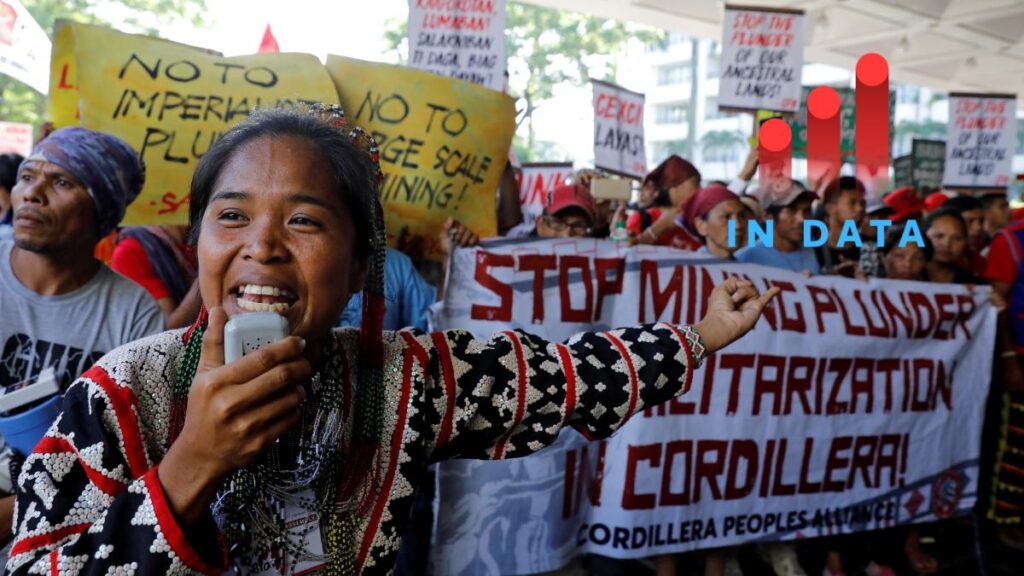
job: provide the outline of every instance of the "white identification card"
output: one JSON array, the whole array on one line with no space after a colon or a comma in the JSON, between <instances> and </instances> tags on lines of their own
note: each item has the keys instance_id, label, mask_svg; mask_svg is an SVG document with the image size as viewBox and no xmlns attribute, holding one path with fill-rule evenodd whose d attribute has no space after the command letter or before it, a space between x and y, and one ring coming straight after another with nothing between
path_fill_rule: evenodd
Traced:
<instances>
[{"instance_id":1,"label":"white identification card","mask_svg":"<svg viewBox=\"0 0 1024 576\"><path fill-rule=\"evenodd\" d=\"M289 503L286 510L285 525L289 540L293 545L304 549L309 556L322 557L324 552L319 513L315 511L310 512L293 503ZM278 550L261 559L254 566L244 565L239 566L241 574L249 576L299 576L313 573L325 567L323 560L301 560L297 562L286 550ZM302 494L301 499L307 501L314 499L313 491L309 490Z\"/></svg>"}]
</instances>

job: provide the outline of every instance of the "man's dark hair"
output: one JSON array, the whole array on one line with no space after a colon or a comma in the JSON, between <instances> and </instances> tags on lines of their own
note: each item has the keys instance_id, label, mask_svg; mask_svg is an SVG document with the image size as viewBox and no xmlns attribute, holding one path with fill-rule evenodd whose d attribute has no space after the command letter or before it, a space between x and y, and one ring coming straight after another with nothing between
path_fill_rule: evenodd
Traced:
<instances>
[{"instance_id":1,"label":"man's dark hair","mask_svg":"<svg viewBox=\"0 0 1024 576\"><path fill-rule=\"evenodd\" d=\"M902 237L907 226L904 222L900 224L892 227L887 230L884 241L884 245L878 249L884 254L888 254L890 250L897 247ZM922 237L924 242L922 248L925 254L926 260L930 261L932 257L934 249L929 239L922 234Z\"/></svg>"},{"instance_id":2,"label":"man's dark hair","mask_svg":"<svg viewBox=\"0 0 1024 576\"><path fill-rule=\"evenodd\" d=\"M982 195L979 200L982 207L987 210L989 208L994 204L1000 200L1004 201L1008 199L1007 193L990 193Z\"/></svg>"},{"instance_id":3,"label":"man's dark hair","mask_svg":"<svg viewBox=\"0 0 1024 576\"><path fill-rule=\"evenodd\" d=\"M947 200L942 204L941 209L951 211L961 216L965 212L983 209L982 201L972 196L962 195L958 195Z\"/></svg>"},{"instance_id":4,"label":"man's dark hair","mask_svg":"<svg viewBox=\"0 0 1024 576\"><path fill-rule=\"evenodd\" d=\"M0 185L9 191L13 189L17 181L17 173L20 166L24 159L24 157L18 154L9 153L0 155Z\"/></svg>"},{"instance_id":5,"label":"man's dark hair","mask_svg":"<svg viewBox=\"0 0 1024 576\"><path fill-rule=\"evenodd\" d=\"M823 193L823 204L830 204L836 201L844 191L851 190L864 194L866 193L866 189L863 183L857 178L850 176L842 176L829 182Z\"/></svg>"},{"instance_id":6,"label":"man's dark hair","mask_svg":"<svg viewBox=\"0 0 1024 576\"><path fill-rule=\"evenodd\" d=\"M946 206L954 199L950 199L939 209L929 214L925 220L922 229L922 233L926 234L937 220L944 218L953 218L958 221L966 234L967 226L965 221L962 216L960 211Z\"/></svg>"},{"instance_id":7,"label":"man's dark hair","mask_svg":"<svg viewBox=\"0 0 1024 576\"><path fill-rule=\"evenodd\" d=\"M190 213L190 238L193 243L197 243L203 216L215 184L223 169L234 155L247 144L264 137L289 137L307 140L320 151L332 174L337 194L348 211L355 230L355 256L365 261L371 254L371 223L374 217L374 205L376 174L369 156L356 147L347 137L325 122L304 112L281 110L265 110L254 113L251 117L224 133L197 164L191 184Z\"/></svg>"}]
</instances>

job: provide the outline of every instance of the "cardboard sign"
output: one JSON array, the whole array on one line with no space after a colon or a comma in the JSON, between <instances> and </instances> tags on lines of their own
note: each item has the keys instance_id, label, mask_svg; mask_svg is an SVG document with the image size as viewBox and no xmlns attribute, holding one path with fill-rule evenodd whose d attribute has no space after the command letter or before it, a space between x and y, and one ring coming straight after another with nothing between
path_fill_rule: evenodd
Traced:
<instances>
[{"instance_id":1,"label":"cardboard sign","mask_svg":"<svg viewBox=\"0 0 1024 576\"><path fill-rule=\"evenodd\" d=\"M521 170L517 175L520 203L523 216L523 225L527 228L532 227L536 219L540 216L547 201L548 195L557 187L562 185L574 176L573 163L533 163L523 165Z\"/></svg>"},{"instance_id":2,"label":"cardboard sign","mask_svg":"<svg viewBox=\"0 0 1024 576\"><path fill-rule=\"evenodd\" d=\"M950 94L949 103L949 118L943 184L948 187L971 188L995 188L1008 186L1012 169L1012 161L1017 145L1016 122L1016 96L1010 95L960 94Z\"/></svg>"},{"instance_id":3,"label":"cardboard sign","mask_svg":"<svg viewBox=\"0 0 1024 576\"><path fill-rule=\"evenodd\" d=\"M51 43L47 35L19 0L0 0L0 74L6 75L26 84L42 94L46 94L49 86L49 65L51 47Z\"/></svg>"},{"instance_id":4,"label":"cardboard sign","mask_svg":"<svg viewBox=\"0 0 1024 576\"><path fill-rule=\"evenodd\" d=\"M405 67L373 63L331 55L327 59L327 67L337 87L340 99L351 121L371 133L380 147L382 168L385 174L382 193L389 240L414 257L440 258L438 235L448 217L455 217L483 238L497 234L495 194L507 161L509 147L515 128L514 102L512 98L477 85Z\"/></svg>"},{"instance_id":5,"label":"cardboard sign","mask_svg":"<svg viewBox=\"0 0 1024 576\"><path fill-rule=\"evenodd\" d=\"M411 67L485 86L493 90L504 91L506 66L505 43L506 0L409 0L409 20L408 27L409 63Z\"/></svg>"},{"instance_id":6,"label":"cardboard sign","mask_svg":"<svg viewBox=\"0 0 1024 576\"><path fill-rule=\"evenodd\" d=\"M33 138L33 127L30 123L0 122L0 154L15 153L26 157L30 155L34 143Z\"/></svg>"},{"instance_id":7,"label":"cardboard sign","mask_svg":"<svg viewBox=\"0 0 1024 576\"><path fill-rule=\"evenodd\" d=\"M802 11L727 6L725 11L721 63L721 74L718 100L720 109L756 110L761 109L783 112L796 112L800 104L804 39L804 17Z\"/></svg>"},{"instance_id":8,"label":"cardboard sign","mask_svg":"<svg viewBox=\"0 0 1024 576\"><path fill-rule=\"evenodd\" d=\"M608 200L629 201L631 198L631 189L630 180L609 178L598 178L591 181L591 194L594 200Z\"/></svg>"},{"instance_id":9,"label":"cardboard sign","mask_svg":"<svg viewBox=\"0 0 1024 576\"><path fill-rule=\"evenodd\" d=\"M941 187L944 173L946 143L942 141L932 140L914 139L912 143L912 155L913 163L912 172L913 185L916 189L929 188L936 189Z\"/></svg>"},{"instance_id":10,"label":"cardboard sign","mask_svg":"<svg viewBox=\"0 0 1024 576\"><path fill-rule=\"evenodd\" d=\"M78 107L77 64L75 56L74 31L79 24L74 24L67 20L57 20L54 25L53 44L51 55L49 81L49 91L46 106L46 118L57 128L79 124Z\"/></svg>"},{"instance_id":11,"label":"cardboard sign","mask_svg":"<svg viewBox=\"0 0 1024 576\"><path fill-rule=\"evenodd\" d=\"M68 88L51 103L65 123L75 115L71 109L59 109L72 94L77 94L80 126L117 135L139 151L147 167L146 183L141 195L129 207L123 224L186 224L189 186L197 160L210 148L223 132L259 108L297 108L316 102L337 103L337 95L328 73L314 56L299 54L265 54L232 58L219 57L210 52L145 36L124 34L105 28L75 23L64 23L65 42L70 42L75 65Z\"/></svg>"},{"instance_id":12,"label":"cardboard sign","mask_svg":"<svg viewBox=\"0 0 1024 576\"><path fill-rule=\"evenodd\" d=\"M643 121L645 95L608 83L592 80L595 125L594 144L595 166L609 172L638 179L643 177L647 171Z\"/></svg>"}]
</instances>

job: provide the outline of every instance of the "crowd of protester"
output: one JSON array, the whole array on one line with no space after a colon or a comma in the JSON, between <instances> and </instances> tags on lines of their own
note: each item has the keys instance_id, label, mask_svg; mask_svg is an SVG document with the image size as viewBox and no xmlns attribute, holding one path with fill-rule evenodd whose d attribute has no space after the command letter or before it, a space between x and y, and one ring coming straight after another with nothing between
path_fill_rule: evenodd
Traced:
<instances>
[{"instance_id":1,"label":"crowd of protester","mask_svg":"<svg viewBox=\"0 0 1024 576\"><path fill-rule=\"evenodd\" d=\"M732 182L705 181L696 165L675 155L667 158L644 178L632 203L593 199L590 181L608 176L589 169L552 190L536 223L522 224L511 161L496 199L501 232L512 238L612 238L632 244L659 245L741 263L753 263L805 274L990 286L1000 317L985 440L989 459L986 497L979 497L976 521L996 526L992 533L1011 547L1024 548L1020 525L1024 504L1024 378L1021 361L1024 342L1024 222L1012 220L1006 190L932 192L901 188L872 196L860 180L846 175L812 187L795 179L768 192L749 188L758 164L755 150ZM143 337L194 324L202 306L194 231L185 226L118 227L127 207L140 191L145 173L136 153L113 136L77 129L63 129L42 140L28 160L14 155L0 155L0 384L9 387L37 376L41 369L52 365L65 388L108 351ZM920 544L936 531L928 526L889 532L653 558L649 561L659 576L667 576L700 564L707 576L742 573L809 574L892 574L908 567L916 574L934 573L940 565ZM429 283L406 254L388 247L383 261L384 330L428 329L428 307L443 296L444 286ZM424 574L429 563L433 477L420 480L409 526L398 559L398 574ZM0 481L0 538L9 543L17 477L26 455L6 447ZM450 218L439 238L445 253L482 241L466 224ZM356 292L342 310L336 326L360 326L364 319L364 295ZM816 216L827 224L827 241L819 248L804 247L804 221ZM624 574L630 563L591 556L586 569L597 575ZM772 222L772 245L745 246L750 222ZM865 240L861 246L841 245L840 231L845 222L855 222ZM869 220L891 220L884 243L875 242ZM924 245L898 242L912 222L924 234ZM97 245L108 236L116 239L109 263L97 258ZM20 218L15 236L13 217ZM625 237L613 236L624 227Z\"/></svg>"}]
</instances>

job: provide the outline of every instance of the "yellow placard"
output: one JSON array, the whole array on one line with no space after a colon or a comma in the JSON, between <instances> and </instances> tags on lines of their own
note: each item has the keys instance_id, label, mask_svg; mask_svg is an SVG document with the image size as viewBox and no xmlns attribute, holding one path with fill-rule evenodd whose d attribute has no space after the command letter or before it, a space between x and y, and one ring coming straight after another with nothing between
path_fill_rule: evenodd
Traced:
<instances>
[{"instance_id":1,"label":"yellow placard","mask_svg":"<svg viewBox=\"0 0 1024 576\"><path fill-rule=\"evenodd\" d=\"M78 114L79 96L77 84L77 60L75 50L75 31L87 26L80 23L64 19L57 19L54 26L50 68L50 87L47 103L46 120L52 123L55 128L78 125L80 119ZM149 42L165 42L168 46L191 49L189 46L157 38L148 38ZM208 54L218 57L222 55L214 51L202 50Z\"/></svg>"},{"instance_id":2,"label":"yellow placard","mask_svg":"<svg viewBox=\"0 0 1024 576\"><path fill-rule=\"evenodd\" d=\"M77 76L74 48L74 25L66 20L57 20L54 26L53 41L51 53L50 80L46 119L54 124L58 128L78 124L77 112L78 100L78 92L76 84Z\"/></svg>"},{"instance_id":3,"label":"yellow placard","mask_svg":"<svg viewBox=\"0 0 1024 576\"><path fill-rule=\"evenodd\" d=\"M497 233L495 195L507 161L508 151L515 128L514 100L506 95L472 84L405 67L373 63L331 55L327 59L327 67L336 85L342 105L350 121L371 133L381 148L381 161L385 177L382 192L389 241L407 251L413 257L438 258L438 234L449 216L456 218L483 238Z\"/></svg>"},{"instance_id":4,"label":"yellow placard","mask_svg":"<svg viewBox=\"0 0 1024 576\"><path fill-rule=\"evenodd\" d=\"M304 54L265 54L226 58L207 51L154 38L121 33L105 28L74 23L66 25L73 28L73 45L77 75L79 122L83 127L118 135L141 153L147 169L146 184L140 197L130 206L122 224L186 224L189 184L197 161L225 130L259 108L294 107L313 102L337 103L337 93L330 78L317 58Z\"/></svg>"}]
</instances>

